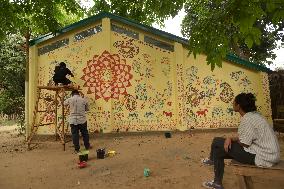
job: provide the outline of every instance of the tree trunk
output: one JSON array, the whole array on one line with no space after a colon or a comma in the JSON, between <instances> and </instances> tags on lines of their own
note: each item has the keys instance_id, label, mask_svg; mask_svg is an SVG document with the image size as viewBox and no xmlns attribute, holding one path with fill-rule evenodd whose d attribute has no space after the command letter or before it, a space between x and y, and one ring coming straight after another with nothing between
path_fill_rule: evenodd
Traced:
<instances>
[{"instance_id":1,"label":"tree trunk","mask_svg":"<svg viewBox=\"0 0 284 189\"><path fill-rule=\"evenodd\" d=\"M30 33L30 29L28 28L25 34L25 44L26 60L26 68L25 81L29 81L29 47Z\"/></svg>"},{"instance_id":2,"label":"tree trunk","mask_svg":"<svg viewBox=\"0 0 284 189\"><path fill-rule=\"evenodd\" d=\"M28 138L29 134L29 118L28 120L29 114L29 99L28 101L29 95L29 46L30 34L30 30L28 27L27 30L25 34L25 38L26 44L25 43L26 60L25 78L25 119L26 135L26 139Z\"/></svg>"},{"instance_id":3,"label":"tree trunk","mask_svg":"<svg viewBox=\"0 0 284 189\"><path fill-rule=\"evenodd\" d=\"M233 42L232 43L232 49L235 54L238 54L236 55L243 59L248 60L249 60L249 54L245 52L241 49L237 43Z\"/></svg>"}]
</instances>

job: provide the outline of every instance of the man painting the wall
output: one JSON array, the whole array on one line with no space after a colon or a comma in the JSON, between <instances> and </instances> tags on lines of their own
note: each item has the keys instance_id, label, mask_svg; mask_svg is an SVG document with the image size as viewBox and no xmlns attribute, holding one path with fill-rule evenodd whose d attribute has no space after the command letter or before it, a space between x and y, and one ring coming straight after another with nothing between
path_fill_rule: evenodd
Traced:
<instances>
[{"instance_id":1,"label":"man painting the wall","mask_svg":"<svg viewBox=\"0 0 284 189\"><path fill-rule=\"evenodd\" d=\"M75 77L74 76L71 71L67 68L65 63L63 62L62 62L57 66L55 68L54 73L53 80L55 83L55 85L59 85L57 84L62 83L63 85L67 85L71 84L71 81L65 76L70 75L71 77Z\"/></svg>"},{"instance_id":2,"label":"man painting the wall","mask_svg":"<svg viewBox=\"0 0 284 189\"><path fill-rule=\"evenodd\" d=\"M71 128L72 138L75 150L78 153L80 149L79 138L79 131L80 131L83 138L85 149L90 149L89 136L87 125L86 113L89 109L89 107L87 99L80 95L79 91L77 90L73 90L71 94L71 97L64 101L64 106L69 106L70 110L69 121L68 119Z\"/></svg>"}]
</instances>

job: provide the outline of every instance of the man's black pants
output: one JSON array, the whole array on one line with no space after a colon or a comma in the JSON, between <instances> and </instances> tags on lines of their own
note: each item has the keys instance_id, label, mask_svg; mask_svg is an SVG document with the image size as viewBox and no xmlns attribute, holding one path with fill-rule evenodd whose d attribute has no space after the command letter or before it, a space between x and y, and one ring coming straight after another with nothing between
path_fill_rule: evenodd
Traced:
<instances>
[{"instance_id":1,"label":"man's black pants","mask_svg":"<svg viewBox=\"0 0 284 189\"><path fill-rule=\"evenodd\" d=\"M70 124L72 136L73 143L76 151L79 151L80 147L79 140L79 131L80 131L83 138L85 148L88 149L89 149L90 145L89 140L89 136L87 128L87 122L83 123L85 124L77 124L79 125Z\"/></svg>"},{"instance_id":2,"label":"man's black pants","mask_svg":"<svg viewBox=\"0 0 284 189\"><path fill-rule=\"evenodd\" d=\"M64 84L62 85L67 85L71 84L71 81L67 78L53 78L53 80L56 86L60 83Z\"/></svg>"},{"instance_id":3,"label":"man's black pants","mask_svg":"<svg viewBox=\"0 0 284 189\"><path fill-rule=\"evenodd\" d=\"M210 157L209 157L214 163L214 182L218 184L222 184L223 177L224 173L224 159L233 159L241 163L255 165L255 155L245 151L243 147L237 142L232 142L231 147L228 152L225 151L224 146L225 138L219 137L215 137L212 142L211 147Z\"/></svg>"}]
</instances>

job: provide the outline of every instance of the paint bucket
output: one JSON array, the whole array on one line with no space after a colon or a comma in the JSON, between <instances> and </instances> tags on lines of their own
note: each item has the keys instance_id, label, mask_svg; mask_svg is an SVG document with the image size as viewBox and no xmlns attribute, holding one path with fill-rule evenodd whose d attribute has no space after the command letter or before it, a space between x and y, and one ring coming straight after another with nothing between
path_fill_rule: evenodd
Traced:
<instances>
[{"instance_id":1,"label":"paint bucket","mask_svg":"<svg viewBox=\"0 0 284 189\"><path fill-rule=\"evenodd\" d=\"M166 132L165 135L166 138L171 138L171 133L170 132Z\"/></svg>"},{"instance_id":2,"label":"paint bucket","mask_svg":"<svg viewBox=\"0 0 284 189\"><path fill-rule=\"evenodd\" d=\"M89 151L87 150L83 151L82 151L78 153L79 157L79 161L81 162L86 161L84 162L88 161L88 155Z\"/></svg>"},{"instance_id":3,"label":"paint bucket","mask_svg":"<svg viewBox=\"0 0 284 189\"><path fill-rule=\"evenodd\" d=\"M98 149L96 150L97 154L97 159L104 159L105 155L105 149Z\"/></svg>"},{"instance_id":4,"label":"paint bucket","mask_svg":"<svg viewBox=\"0 0 284 189\"><path fill-rule=\"evenodd\" d=\"M150 169L148 168L144 168L144 175L145 177L149 177L150 175Z\"/></svg>"},{"instance_id":5,"label":"paint bucket","mask_svg":"<svg viewBox=\"0 0 284 189\"><path fill-rule=\"evenodd\" d=\"M79 168L83 168L87 166L87 165L86 161L81 161L83 162L79 162L78 165Z\"/></svg>"},{"instance_id":6,"label":"paint bucket","mask_svg":"<svg viewBox=\"0 0 284 189\"><path fill-rule=\"evenodd\" d=\"M113 157L116 153L116 151L110 150L109 150L107 154L109 157Z\"/></svg>"}]
</instances>

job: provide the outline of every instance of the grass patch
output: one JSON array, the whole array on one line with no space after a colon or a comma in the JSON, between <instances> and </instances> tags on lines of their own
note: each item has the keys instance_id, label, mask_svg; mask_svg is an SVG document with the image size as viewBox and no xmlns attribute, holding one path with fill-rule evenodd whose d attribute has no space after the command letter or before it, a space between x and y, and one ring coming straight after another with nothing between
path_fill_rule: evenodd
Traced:
<instances>
[{"instance_id":1,"label":"grass patch","mask_svg":"<svg viewBox=\"0 0 284 189\"><path fill-rule=\"evenodd\" d=\"M1 119L0 124L0 126L11 126L17 124L17 120L8 120L2 121Z\"/></svg>"}]
</instances>

